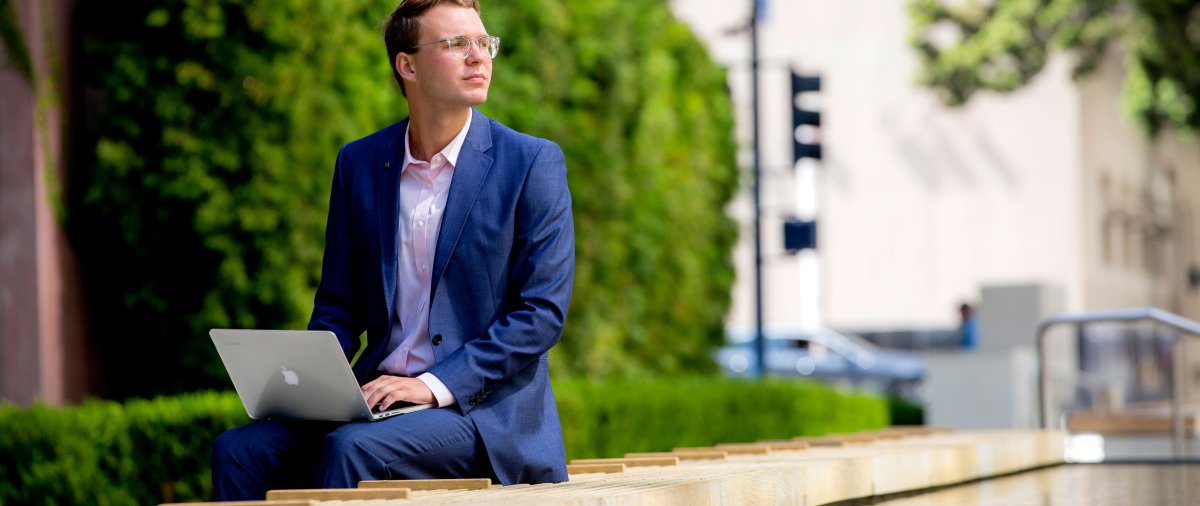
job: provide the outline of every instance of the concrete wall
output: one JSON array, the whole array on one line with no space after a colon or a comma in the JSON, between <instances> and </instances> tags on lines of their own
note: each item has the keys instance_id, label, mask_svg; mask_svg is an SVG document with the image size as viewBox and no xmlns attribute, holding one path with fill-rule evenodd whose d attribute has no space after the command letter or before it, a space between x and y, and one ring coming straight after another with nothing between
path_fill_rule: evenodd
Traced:
<instances>
[{"instance_id":1,"label":"concrete wall","mask_svg":"<svg viewBox=\"0 0 1200 506\"><path fill-rule=\"evenodd\" d=\"M0 398L24 405L36 401L57 404L81 399L95 387L90 348L88 344L78 268L53 211L64 181L64 113L68 108L66 86L69 57L69 1L16 0L13 5L35 69L32 80L20 74L8 60L0 64L0 164Z\"/></svg>"}]
</instances>

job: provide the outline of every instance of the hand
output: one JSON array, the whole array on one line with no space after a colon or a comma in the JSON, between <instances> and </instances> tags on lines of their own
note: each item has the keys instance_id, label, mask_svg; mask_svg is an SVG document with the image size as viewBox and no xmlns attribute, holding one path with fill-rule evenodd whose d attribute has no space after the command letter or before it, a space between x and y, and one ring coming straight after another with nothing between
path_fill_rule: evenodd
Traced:
<instances>
[{"instance_id":1,"label":"hand","mask_svg":"<svg viewBox=\"0 0 1200 506\"><path fill-rule=\"evenodd\" d=\"M423 381L415 378L387 375L383 375L362 386L362 391L368 405L374 409L377 405L382 410L399 401L404 401L419 404L437 404L433 393Z\"/></svg>"}]
</instances>

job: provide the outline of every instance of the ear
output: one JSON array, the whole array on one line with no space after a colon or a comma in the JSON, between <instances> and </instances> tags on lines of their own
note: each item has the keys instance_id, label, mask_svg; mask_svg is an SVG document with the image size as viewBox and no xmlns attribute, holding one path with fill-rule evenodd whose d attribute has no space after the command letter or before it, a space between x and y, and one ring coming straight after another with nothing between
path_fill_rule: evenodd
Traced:
<instances>
[{"instance_id":1,"label":"ear","mask_svg":"<svg viewBox=\"0 0 1200 506\"><path fill-rule=\"evenodd\" d=\"M416 75L415 63L412 55L402 52L397 53L393 64L396 71L405 81L415 81L415 73Z\"/></svg>"}]
</instances>

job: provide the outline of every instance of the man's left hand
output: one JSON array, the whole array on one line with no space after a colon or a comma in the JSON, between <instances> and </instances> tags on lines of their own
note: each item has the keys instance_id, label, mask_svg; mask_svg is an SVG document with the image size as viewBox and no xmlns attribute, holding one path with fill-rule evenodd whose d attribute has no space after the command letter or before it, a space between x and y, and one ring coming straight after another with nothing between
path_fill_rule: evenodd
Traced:
<instances>
[{"instance_id":1,"label":"man's left hand","mask_svg":"<svg viewBox=\"0 0 1200 506\"><path fill-rule=\"evenodd\" d=\"M388 375L383 375L362 386L362 390L368 405L373 408L377 406L382 410L399 401L403 401L418 404L436 404L436 400L432 392L424 382L416 378Z\"/></svg>"}]
</instances>

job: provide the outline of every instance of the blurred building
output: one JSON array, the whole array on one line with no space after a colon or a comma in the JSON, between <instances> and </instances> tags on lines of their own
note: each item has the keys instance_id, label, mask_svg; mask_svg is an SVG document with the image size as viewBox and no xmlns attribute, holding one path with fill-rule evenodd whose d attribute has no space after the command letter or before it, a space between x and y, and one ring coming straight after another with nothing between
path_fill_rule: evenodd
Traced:
<instances>
[{"instance_id":1,"label":"blurred building","mask_svg":"<svg viewBox=\"0 0 1200 506\"><path fill-rule=\"evenodd\" d=\"M916 82L919 61L908 43L910 25L903 0L770 0L760 28L763 230L765 319L858 328L944 328L957 326L959 303L980 301L982 287L1001 285L1043 285L1061 291L1064 311L1155 306L1200 321L1200 167L1200 142L1168 133L1152 143L1120 109L1124 69L1118 49L1109 54L1100 70L1078 83L1072 79L1070 57L1057 55L1031 84L1011 94L979 93L962 109L948 109ZM729 68L745 169L751 166L750 44L743 27L750 13L752 1L672 0L673 9ZM813 165L792 166L791 70L822 77L820 138L825 159ZM753 220L748 169L742 195L728 211L744 225L735 257L738 273L730 324L754 323ZM785 255L781 231L785 216L809 213L815 207L818 224L817 254Z\"/></svg>"}]
</instances>

